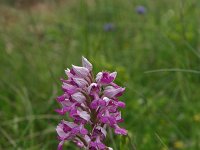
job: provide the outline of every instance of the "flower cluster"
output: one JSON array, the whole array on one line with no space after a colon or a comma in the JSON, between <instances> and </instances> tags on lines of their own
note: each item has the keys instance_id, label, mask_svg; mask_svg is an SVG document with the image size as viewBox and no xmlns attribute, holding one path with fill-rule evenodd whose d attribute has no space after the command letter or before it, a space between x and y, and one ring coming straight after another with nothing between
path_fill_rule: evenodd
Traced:
<instances>
[{"instance_id":1,"label":"flower cluster","mask_svg":"<svg viewBox=\"0 0 200 150\"><path fill-rule=\"evenodd\" d=\"M96 76L96 78L93 77L92 69L92 65L86 58L82 57L82 67L72 65L72 68L65 70L65 72L68 78L67 80L61 79L62 83L62 87L64 94L58 97L57 100L63 108L55 110L61 115L68 114L72 122L63 120L57 126L56 130L58 134L58 138L60 142L58 146L58 150L61 150L65 141L72 141L78 146L85 149L90 150L112 150L112 148L108 147L104 144L104 140L106 137L108 127L113 128L116 134L126 135L128 131L118 126L118 123L122 122L121 113L117 108L124 108L126 104L118 99L123 93L126 89L119 86L113 82L116 78L117 72L110 73L108 72L99 72Z\"/></svg>"},{"instance_id":2,"label":"flower cluster","mask_svg":"<svg viewBox=\"0 0 200 150\"><path fill-rule=\"evenodd\" d=\"M106 25L105 23L103 27L104 31L108 32L111 31L112 31L116 28L115 27L113 23L106 23Z\"/></svg>"},{"instance_id":3,"label":"flower cluster","mask_svg":"<svg viewBox=\"0 0 200 150\"><path fill-rule=\"evenodd\" d=\"M136 12L141 15L145 14L146 12L146 8L144 6L140 5L136 7Z\"/></svg>"}]
</instances>

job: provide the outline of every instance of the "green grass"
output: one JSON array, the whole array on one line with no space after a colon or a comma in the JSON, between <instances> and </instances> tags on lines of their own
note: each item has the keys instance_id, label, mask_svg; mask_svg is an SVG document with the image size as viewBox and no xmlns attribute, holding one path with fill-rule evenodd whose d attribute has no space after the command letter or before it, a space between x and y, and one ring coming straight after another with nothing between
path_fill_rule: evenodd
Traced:
<instances>
[{"instance_id":1,"label":"green grass","mask_svg":"<svg viewBox=\"0 0 200 150\"><path fill-rule=\"evenodd\" d=\"M121 100L126 102L127 108L122 111L125 122L121 125L128 129L132 141L138 150L200 150L200 85L200 66L199 13L200 1L196 0L174 0L154 1L108 0L68 1L63 4L43 5L30 10L24 10L3 5L0 6L0 55L0 149L13 150L45 150L56 149L57 144L55 128L61 118L53 110L59 107L54 98L62 93L60 78L64 76L64 70L72 64L79 65L82 54L94 63L95 72L102 70L118 70L117 82L126 87L126 92ZM132 149L130 140L126 137L115 136L110 132L107 144L117 150L127 150ZM136 5L144 5L147 9L147 13L139 16L135 11ZM103 32L103 25L111 21L115 26L115 30L110 32ZM65 149L75 149L71 143L66 143Z\"/></svg>"}]
</instances>

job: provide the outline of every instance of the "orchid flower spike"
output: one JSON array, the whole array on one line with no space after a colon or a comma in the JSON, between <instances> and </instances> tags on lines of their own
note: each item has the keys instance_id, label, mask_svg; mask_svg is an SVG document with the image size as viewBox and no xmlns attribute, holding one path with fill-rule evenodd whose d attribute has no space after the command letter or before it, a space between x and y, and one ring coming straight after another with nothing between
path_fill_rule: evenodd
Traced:
<instances>
[{"instance_id":1,"label":"orchid flower spike","mask_svg":"<svg viewBox=\"0 0 200 150\"><path fill-rule=\"evenodd\" d=\"M108 128L114 128L114 134L127 135L127 130L123 128L119 127L119 123L123 121L119 108L124 108L126 103L119 101L119 97L124 93L125 89L121 87L114 83L114 81L117 75L117 72L99 72L94 78L92 71L93 67L91 63L84 57L82 57L82 67L73 65L71 69L66 69L65 72L68 79L62 79L62 85L63 95L57 97L57 102L61 104L61 108L55 110L62 116L68 114L72 121L68 121L62 120L58 125L56 129L58 136L58 140L60 141L58 145L58 150L63 150L63 144L67 141L72 141L80 148L88 150L112 150L112 148L107 146L104 142L106 137Z\"/></svg>"}]
</instances>

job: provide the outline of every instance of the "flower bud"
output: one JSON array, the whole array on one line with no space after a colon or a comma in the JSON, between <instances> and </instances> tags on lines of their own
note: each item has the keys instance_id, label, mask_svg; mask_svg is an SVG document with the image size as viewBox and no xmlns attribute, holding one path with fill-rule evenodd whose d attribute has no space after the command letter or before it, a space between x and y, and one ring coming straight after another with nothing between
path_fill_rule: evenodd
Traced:
<instances>
[{"instance_id":1,"label":"flower bud","mask_svg":"<svg viewBox=\"0 0 200 150\"><path fill-rule=\"evenodd\" d=\"M82 56L82 63L83 67L87 68L89 71L92 71L92 65L86 58Z\"/></svg>"},{"instance_id":2,"label":"flower bud","mask_svg":"<svg viewBox=\"0 0 200 150\"><path fill-rule=\"evenodd\" d=\"M76 76L83 78L86 78L88 76L89 72L89 70L88 69L84 67L80 67L78 66L72 65L72 69Z\"/></svg>"}]
</instances>

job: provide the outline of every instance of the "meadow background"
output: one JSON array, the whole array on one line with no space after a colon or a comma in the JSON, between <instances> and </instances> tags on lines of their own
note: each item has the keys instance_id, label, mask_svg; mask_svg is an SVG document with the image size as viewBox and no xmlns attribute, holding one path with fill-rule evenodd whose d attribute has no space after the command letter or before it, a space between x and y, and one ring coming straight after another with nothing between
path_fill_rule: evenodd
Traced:
<instances>
[{"instance_id":1,"label":"meadow background","mask_svg":"<svg viewBox=\"0 0 200 150\"><path fill-rule=\"evenodd\" d=\"M121 100L126 102L127 108L122 110L125 122L121 126L126 127L131 138L116 136L109 132L107 144L117 150L133 150L133 145L139 150L200 150L200 42L200 0L154 0L150 1L140 0L63 0L56 1L26 0L0 0L0 7L0 130L0 150L56 150L57 144L55 128L61 118L54 110L59 107L55 98L62 93L60 78L65 77L64 70L72 64L80 65L82 55L87 57L93 63L96 73L100 70L118 71L117 83L126 87L126 91ZM72 143L65 143L65 149L76 149ZM142 6L146 9L144 13L138 13L136 10L138 6Z\"/></svg>"}]
</instances>

